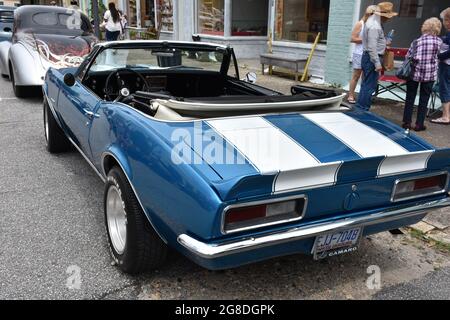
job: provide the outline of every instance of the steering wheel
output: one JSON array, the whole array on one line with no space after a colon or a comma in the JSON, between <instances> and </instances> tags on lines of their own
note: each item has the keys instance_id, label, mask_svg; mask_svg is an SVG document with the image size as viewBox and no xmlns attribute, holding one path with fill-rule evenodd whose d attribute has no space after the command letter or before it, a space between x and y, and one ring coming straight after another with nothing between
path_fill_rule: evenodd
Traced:
<instances>
[{"instance_id":1,"label":"steering wheel","mask_svg":"<svg viewBox=\"0 0 450 320\"><path fill-rule=\"evenodd\" d=\"M109 74L106 80L104 92L108 100L116 102L121 100L131 95L130 89L128 84L126 84L121 75L128 73L134 74L142 81L143 85L141 89L143 91L150 91L150 86L148 82L143 75L129 68L121 68L113 71ZM112 86L111 80L115 77L116 85L118 90L115 91L116 88Z\"/></svg>"}]
</instances>

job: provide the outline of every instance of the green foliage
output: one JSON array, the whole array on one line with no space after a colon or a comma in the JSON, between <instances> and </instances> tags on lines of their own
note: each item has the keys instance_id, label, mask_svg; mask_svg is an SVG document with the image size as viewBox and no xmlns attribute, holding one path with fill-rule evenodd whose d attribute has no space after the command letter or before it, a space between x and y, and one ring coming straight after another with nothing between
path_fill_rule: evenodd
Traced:
<instances>
[{"instance_id":1,"label":"green foliage","mask_svg":"<svg viewBox=\"0 0 450 320\"><path fill-rule=\"evenodd\" d=\"M337 83L334 83L330 84L330 86L331 88L340 89L342 88L342 85Z\"/></svg>"},{"instance_id":2,"label":"green foliage","mask_svg":"<svg viewBox=\"0 0 450 320\"><path fill-rule=\"evenodd\" d=\"M430 239L426 234L419 230L410 228L409 230L412 237L425 242L429 244L430 246L434 247L440 251L448 253L450 253L450 244L448 243L442 242L435 239Z\"/></svg>"}]
</instances>

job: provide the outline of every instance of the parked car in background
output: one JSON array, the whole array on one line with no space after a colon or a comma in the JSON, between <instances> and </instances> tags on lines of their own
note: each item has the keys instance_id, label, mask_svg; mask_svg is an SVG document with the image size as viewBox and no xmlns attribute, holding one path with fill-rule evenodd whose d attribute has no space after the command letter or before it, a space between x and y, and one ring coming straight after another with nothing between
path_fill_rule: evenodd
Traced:
<instances>
[{"instance_id":1,"label":"parked car in background","mask_svg":"<svg viewBox=\"0 0 450 320\"><path fill-rule=\"evenodd\" d=\"M160 266L164 261L168 247L174 248L204 267L211 269L225 269L279 256L302 253L321 259L357 250L361 237L417 223L430 212L450 205L449 193L450 149L437 149L422 139L374 114L341 104L343 96L333 91L296 86L287 95L241 80L232 48L214 44L155 41L125 41L98 44L79 68L49 69L44 84L44 124L47 149L54 153L66 151L73 144L105 183L104 200L105 223L112 255L122 271L135 274Z\"/></svg>"},{"instance_id":2,"label":"parked car in background","mask_svg":"<svg viewBox=\"0 0 450 320\"><path fill-rule=\"evenodd\" d=\"M13 27L14 19L14 12L17 8L18 7L8 6L0 6L0 42L5 41L11 41Z\"/></svg>"},{"instance_id":3,"label":"parked car in background","mask_svg":"<svg viewBox=\"0 0 450 320\"><path fill-rule=\"evenodd\" d=\"M39 87L43 84L45 74L49 67L61 68L78 66L90 52L93 46L97 41L88 18L79 11L69 10L65 8L50 6L21 6L14 13L14 28L12 38L12 43L6 42L0 43L0 68L1 74L10 77L16 97L26 97L31 91L28 87Z\"/></svg>"}]
</instances>

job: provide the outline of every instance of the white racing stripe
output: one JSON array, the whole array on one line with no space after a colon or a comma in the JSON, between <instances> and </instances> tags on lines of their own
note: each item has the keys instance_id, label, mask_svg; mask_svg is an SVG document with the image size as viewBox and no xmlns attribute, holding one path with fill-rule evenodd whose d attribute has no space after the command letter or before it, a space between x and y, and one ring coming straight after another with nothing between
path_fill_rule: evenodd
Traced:
<instances>
[{"instance_id":1,"label":"white racing stripe","mask_svg":"<svg viewBox=\"0 0 450 320\"><path fill-rule=\"evenodd\" d=\"M410 154L407 150L379 132L352 118L342 113L323 113L321 114L310 114L302 115L306 118L315 123L344 143L362 157L364 158L384 156L396 156Z\"/></svg>"},{"instance_id":2,"label":"white racing stripe","mask_svg":"<svg viewBox=\"0 0 450 320\"><path fill-rule=\"evenodd\" d=\"M322 164L311 154L306 149L269 122L260 117L213 120L206 122L238 150L264 175L278 175L274 182L273 188L273 192L279 192L293 189L334 184L336 180L336 173L342 162L336 163Z\"/></svg>"},{"instance_id":3,"label":"white racing stripe","mask_svg":"<svg viewBox=\"0 0 450 320\"><path fill-rule=\"evenodd\" d=\"M374 129L342 113L326 113L322 114L305 114L303 116L316 124L334 136L345 144L363 158L378 157L383 156L386 158L381 163L378 169L378 176L387 176L402 173L412 172L425 170L429 159L434 151L410 152L394 141L385 136Z\"/></svg>"}]
</instances>

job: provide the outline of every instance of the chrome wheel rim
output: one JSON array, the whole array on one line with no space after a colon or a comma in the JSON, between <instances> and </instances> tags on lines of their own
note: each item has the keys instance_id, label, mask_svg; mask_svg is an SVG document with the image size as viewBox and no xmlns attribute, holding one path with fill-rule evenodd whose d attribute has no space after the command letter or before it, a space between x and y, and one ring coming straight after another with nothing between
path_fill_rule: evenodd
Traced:
<instances>
[{"instance_id":1,"label":"chrome wheel rim","mask_svg":"<svg viewBox=\"0 0 450 320\"><path fill-rule=\"evenodd\" d=\"M126 242L127 228L127 219L123 201L119 189L115 186L110 186L107 193L106 204L106 209L107 223L110 239L115 251L119 254L123 254L125 248Z\"/></svg>"},{"instance_id":2,"label":"chrome wheel rim","mask_svg":"<svg viewBox=\"0 0 450 320\"><path fill-rule=\"evenodd\" d=\"M44 107L44 121L45 135L46 141L48 141L49 133L48 116L48 114L47 107Z\"/></svg>"}]
</instances>

